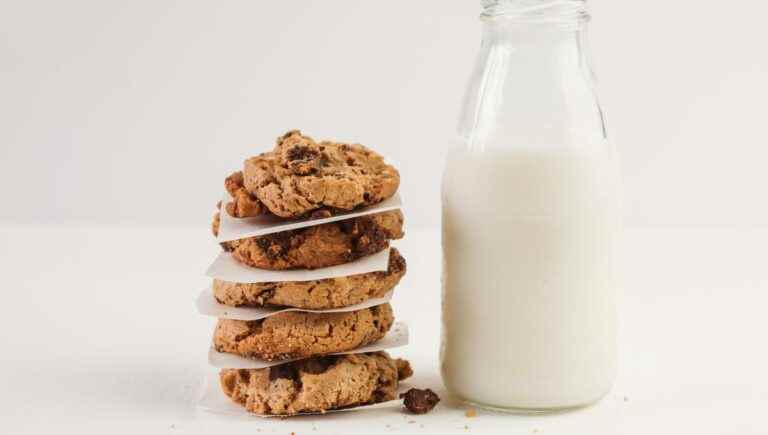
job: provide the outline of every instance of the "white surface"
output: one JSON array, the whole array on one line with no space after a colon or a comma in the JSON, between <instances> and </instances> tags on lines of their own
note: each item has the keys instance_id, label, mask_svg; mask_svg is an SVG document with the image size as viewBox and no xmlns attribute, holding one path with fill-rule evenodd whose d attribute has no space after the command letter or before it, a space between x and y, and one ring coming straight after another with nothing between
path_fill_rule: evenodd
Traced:
<instances>
[{"instance_id":1,"label":"white surface","mask_svg":"<svg viewBox=\"0 0 768 435\"><path fill-rule=\"evenodd\" d=\"M208 361L211 366L221 368L252 369L257 369L269 367L297 360L302 358L287 359L280 361L267 361L259 359L250 359L233 354L220 352L216 351L213 343L210 344L208 356ZM333 353L335 355L373 352L397 348L408 345L409 341L409 330L407 324L403 322L395 322L392 328L385 337L376 342L348 351Z\"/></svg>"},{"instance_id":2,"label":"white surface","mask_svg":"<svg viewBox=\"0 0 768 435\"><path fill-rule=\"evenodd\" d=\"M541 417L501 415L480 410L478 418L466 418L462 407L445 398L434 413L423 416L403 415L397 407L287 420L233 419L195 411L194 403L200 379L207 371L206 355L214 320L194 313L195 290L209 281L199 273L218 249L205 225L193 228L132 228L73 227L66 230L40 227L0 227L0 262L3 274L3 299L0 309L0 432L10 434L35 433L121 434L154 433L247 434L262 433L291 434L427 433L580 434L766 434L768 425L764 416L768 390L768 350L764 347L768 298L768 231L654 229L630 231L627 236L625 285L620 298L620 372L614 391L596 406L572 413ZM408 271L392 302L398 319L410 322L411 345L391 353L411 360L416 373L410 384L432 388L444 396L437 368L439 325L439 241L437 233L412 231L397 245L408 262Z\"/></svg>"},{"instance_id":3,"label":"white surface","mask_svg":"<svg viewBox=\"0 0 768 435\"><path fill-rule=\"evenodd\" d=\"M377 204L363 209L335 215L327 218L317 219L306 218L287 221L274 215L264 215L248 218L236 218L229 215L226 211L222 211L217 239L221 242L234 240L248 237L259 236L273 233L350 219L361 216L386 212L401 208L402 201L398 192L395 195ZM222 200L223 205L232 199L227 195Z\"/></svg>"},{"instance_id":4,"label":"white surface","mask_svg":"<svg viewBox=\"0 0 768 435\"><path fill-rule=\"evenodd\" d=\"M118 3L89 0L0 1L0 196L9 206L0 211L0 219L16 222L94 222L147 223L185 221L197 225L207 220L211 210L222 189L224 179L248 156L271 147L276 137L291 128L301 128L314 137L360 141L401 162L410 225L425 227L439 222L439 154L453 138L461 98L480 43L479 0L362 1L318 0L227 2L139 0ZM593 16L590 33L600 95L607 114L610 137L621 151L626 175L626 213L636 224L768 224L768 201L760 200L768 183L768 131L763 122L768 94L768 57L766 53L768 1L645 0L641 1L590 0Z\"/></svg>"},{"instance_id":5,"label":"white surface","mask_svg":"<svg viewBox=\"0 0 768 435\"><path fill-rule=\"evenodd\" d=\"M328 313L353 311L384 304L390 300L395 291L391 290L381 297L373 298L364 301L358 304L337 308L320 310L316 309L285 308L269 307L234 307L219 303L214 297L212 289L209 287L200 292L195 304L199 313L203 315L222 318L251 321L264 318L284 312L297 311L321 313L320 312Z\"/></svg>"},{"instance_id":6,"label":"white surface","mask_svg":"<svg viewBox=\"0 0 768 435\"><path fill-rule=\"evenodd\" d=\"M364 257L353 262L324 268L316 269L272 270L254 268L244 265L233 259L231 254L226 252L219 252L213 263L206 271L206 276L231 282L250 283L284 281L306 281L354 275L377 271L384 271L388 269L390 249L386 249L373 255Z\"/></svg>"}]
</instances>

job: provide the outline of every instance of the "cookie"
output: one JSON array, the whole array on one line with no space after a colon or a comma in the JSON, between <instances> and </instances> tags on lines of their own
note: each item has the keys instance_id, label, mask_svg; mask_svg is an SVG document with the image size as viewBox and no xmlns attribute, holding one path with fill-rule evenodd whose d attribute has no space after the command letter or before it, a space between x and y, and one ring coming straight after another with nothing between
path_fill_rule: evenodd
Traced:
<instances>
[{"instance_id":1,"label":"cookie","mask_svg":"<svg viewBox=\"0 0 768 435\"><path fill-rule=\"evenodd\" d=\"M267 214L268 210L261 202L247 191L243 185L243 173L239 171L232 174L225 179L225 188L232 199L225 204L225 209L230 216L241 218L252 217Z\"/></svg>"},{"instance_id":2,"label":"cookie","mask_svg":"<svg viewBox=\"0 0 768 435\"><path fill-rule=\"evenodd\" d=\"M247 411L262 415L293 415L301 413L320 413L335 409L383 402L395 399L398 383L412 374L408 361L401 359L393 359L385 351L360 354L317 357L262 369L224 369L220 371L220 381L223 392L236 403L244 406Z\"/></svg>"},{"instance_id":3,"label":"cookie","mask_svg":"<svg viewBox=\"0 0 768 435\"><path fill-rule=\"evenodd\" d=\"M297 130L293 130L278 138L276 146L272 151L247 159L244 164L244 187L275 215L286 218L296 218L323 207L342 210L350 210L378 203L394 195L399 185L399 172L392 166L385 163L383 157L362 145L323 141L319 143Z\"/></svg>"},{"instance_id":4,"label":"cookie","mask_svg":"<svg viewBox=\"0 0 768 435\"><path fill-rule=\"evenodd\" d=\"M267 306L286 306L307 309L327 309L344 307L360 303L373 298L381 297L396 286L406 271L406 261L394 247L390 252L388 270L341 277L309 281L283 282L241 283L213 280L213 292L217 302L230 306L262 307Z\"/></svg>"},{"instance_id":5,"label":"cookie","mask_svg":"<svg viewBox=\"0 0 768 435\"><path fill-rule=\"evenodd\" d=\"M305 358L310 356L348 351L377 341L383 337L392 326L394 318L390 304L383 304L378 306L350 312L324 313L300 312L283 312L260 320L250 321L227 319L219 319L214 334L214 345L217 351L231 353L250 358L257 358L269 361L296 358Z\"/></svg>"},{"instance_id":6,"label":"cookie","mask_svg":"<svg viewBox=\"0 0 768 435\"><path fill-rule=\"evenodd\" d=\"M365 256L381 251L389 246L389 240L403 238L403 214L398 210L362 216L355 218L261 236L235 240L220 243L224 250L232 253L233 258L246 265L263 269L280 270L303 268L312 269L344 264Z\"/></svg>"}]
</instances>

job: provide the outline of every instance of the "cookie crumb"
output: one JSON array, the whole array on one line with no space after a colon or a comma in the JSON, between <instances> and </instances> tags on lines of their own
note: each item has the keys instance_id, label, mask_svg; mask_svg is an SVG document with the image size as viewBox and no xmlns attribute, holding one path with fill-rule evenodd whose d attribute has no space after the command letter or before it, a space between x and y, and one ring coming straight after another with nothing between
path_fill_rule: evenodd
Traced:
<instances>
[{"instance_id":1,"label":"cookie crumb","mask_svg":"<svg viewBox=\"0 0 768 435\"><path fill-rule=\"evenodd\" d=\"M473 418L477 416L477 410L474 408L468 408L465 412L465 416L469 418Z\"/></svg>"},{"instance_id":2,"label":"cookie crumb","mask_svg":"<svg viewBox=\"0 0 768 435\"><path fill-rule=\"evenodd\" d=\"M439 396L430 389L425 389L423 390L412 388L399 396L404 399L404 405L411 413L418 414L424 414L432 410L440 400Z\"/></svg>"}]
</instances>

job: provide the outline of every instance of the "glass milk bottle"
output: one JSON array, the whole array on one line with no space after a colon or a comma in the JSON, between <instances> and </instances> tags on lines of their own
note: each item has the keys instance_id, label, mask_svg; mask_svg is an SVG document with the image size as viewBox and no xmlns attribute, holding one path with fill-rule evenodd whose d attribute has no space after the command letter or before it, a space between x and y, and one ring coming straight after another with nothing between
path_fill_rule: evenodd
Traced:
<instances>
[{"instance_id":1,"label":"glass milk bottle","mask_svg":"<svg viewBox=\"0 0 768 435\"><path fill-rule=\"evenodd\" d=\"M460 143L449 152L443 179L443 327L440 368L448 391L461 400L483 407L522 412L544 412L583 406L597 401L609 391L616 373L615 244L620 228L617 155L606 139L603 116L594 91L585 35L589 17L584 0L484 0L481 18L483 31L479 57L468 87L458 130Z\"/></svg>"}]
</instances>

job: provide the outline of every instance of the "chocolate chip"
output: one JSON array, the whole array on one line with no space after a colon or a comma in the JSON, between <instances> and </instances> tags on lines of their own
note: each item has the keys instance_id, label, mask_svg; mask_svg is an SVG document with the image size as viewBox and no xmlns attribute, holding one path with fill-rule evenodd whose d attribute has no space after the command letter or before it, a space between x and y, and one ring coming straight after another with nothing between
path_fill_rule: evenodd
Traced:
<instances>
[{"instance_id":1,"label":"chocolate chip","mask_svg":"<svg viewBox=\"0 0 768 435\"><path fill-rule=\"evenodd\" d=\"M298 371L295 364L290 363L274 366L269 368L269 377L270 381L278 379L284 379L297 380L299 376L298 375Z\"/></svg>"},{"instance_id":2,"label":"chocolate chip","mask_svg":"<svg viewBox=\"0 0 768 435\"><path fill-rule=\"evenodd\" d=\"M313 374L320 374L325 372L338 360L338 356L327 356L321 357L311 358L303 361L302 370L308 373Z\"/></svg>"},{"instance_id":3,"label":"chocolate chip","mask_svg":"<svg viewBox=\"0 0 768 435\"><path fill-rule=\"evenodd\" d=\"M292 172L297 175L308 175L316 171L321 162L320 154L318 150L308 145L295 145L289 148L288 148L285 154L286 166Z\"/></svg>"},{"instance_id":4,"label":"chocolate chip","mask_svg":"<svg viewBox=\"0 0 768 435\"><path fill-rule=\"evenodd\" d=\"M301 389L302 383L298 368L295 363L287 363L282 365L274 366L269 368L269 378L270 382L280 379L285 379L289 380L293 382L297 390Z\"/></svg>"},{"instance_id":5,"label":"chocolate chip","mask_svg":"<svg viewBox=\"0 0 768 435\"><path fill-rule=\"evenodd\" d=\"M287 157L289 161L304 160L310 160L318 156L318 151L305 146L294 146L287 151Z\"/></svg>"},{"instance_id":6,"label":"chocolate chip","mask_svg":"<svg viewBox=\"0 0 768 435\"><path fill-rule=\"evenodd\" d=\"M423 390L412 388L399 396L404 399L404 405L411 413L418 414L424 414L432 410L440 400L439 396L430 389L425 389Z\"/></svg>"},{"instance_id":7,"label":"chocolate chip","mask_svg":"<svg viewBox=\"0 0 768 435\"><path fill-rule=\"evenodd\" d=\"M280 232L263 236L256 237L255 240L256 245L261 249L268 258L273 259L277 258L287 252L291 244L291 237L294 235L295 231L283 231L285 232Z\"/></svg>"}]
</instances>

